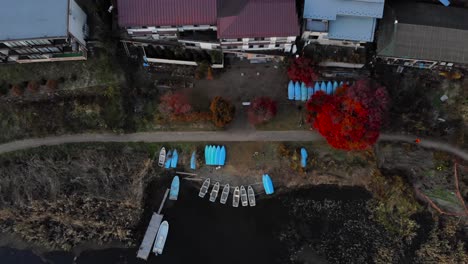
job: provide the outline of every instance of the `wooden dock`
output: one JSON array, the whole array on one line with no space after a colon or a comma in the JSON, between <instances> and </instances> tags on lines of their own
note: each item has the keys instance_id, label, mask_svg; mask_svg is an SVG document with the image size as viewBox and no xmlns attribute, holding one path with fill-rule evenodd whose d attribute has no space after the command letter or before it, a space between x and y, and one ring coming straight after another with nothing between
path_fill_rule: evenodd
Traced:
<instances>
[{"instance_id":1,"label":"wooden dock","mask_svg":"<svg viewBox=\"0 0 468 264\"><path fill-rule=\"evenodd\" d=\"M163 218L161 211L167 198L169 191L169 189L167 189L164 196L158 211L157 213L153 213L152 217L149 224L144 236L143 240L139 248L137 255L138 258L146 260L151 252L157 233Z\"/></svg>"}]
</instances>

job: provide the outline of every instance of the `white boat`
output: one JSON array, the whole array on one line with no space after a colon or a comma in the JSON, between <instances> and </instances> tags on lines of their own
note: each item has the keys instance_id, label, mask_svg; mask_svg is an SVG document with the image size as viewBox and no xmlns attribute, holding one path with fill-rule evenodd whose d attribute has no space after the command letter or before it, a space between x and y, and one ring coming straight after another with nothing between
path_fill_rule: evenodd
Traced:
<instances>
[{"instance_id":1,"label":"white boat","mask_svg":"<svg viewBox=\"0 0 468 264\"><path fill-rule=\"evenodd\" d=\"M239 205L240 194L239 187L235 187L233 195L233 207L238 207Z\"/></svg>"},{"instance_id":2,"label":"white boat","mask_svg":"<svg viewBox=\"0 0 468 264\"><path fill-rule=\"evenodd\" d=\"M219 182L216 182L210 194L210 198L208 199L212 202L215 202L217 198L219 192L220 184Z\"/></svg>"},{"instance_id":3,"label":"white boat","mask_svg":"<svg viewBox=\"0 0 468 264\"><path fill-rule=\"evenodd\" d=\"M250 186L249 185L247 191L248 197L248 201L250 206L252 207L256 205L255 195L252 187Z\"/></svg>"},{"instance_id":4,"label":"white boat","mask_svg":"<svg viewBox=\"0 0 468 264\"><path fill-rule=\"evenodd\" d=\"M168 234L169 226L169 225L167 221L163 221L160 226L158 230L153 248L153 252L155 255L162 254L166 240Z\"/></svg>"},{"instance_id":5,"label":"white boat","mask_svg":"<svg viewBox=\"0 0 468 264\"><path fill-rule=\"evenodd\" d=\"M229 195L230 189L230 185L228 184L226 184L223 189L222 194L220 199L220 203L223 204L225 204L227 201Z\"/></svg>"},{"instance_id":6,"label":"white boat","mask_svg":"<svg viewBox=\"0 0 468 264\"><path fill-rule=\"evenodd\" d=\"M248 205L248 201L247 194L246 190L244 186L241 186L240 189L240 193L242 206L246 206Z\"/></svg>"},{"instance_id":7,"label":"white boat","mask_svg":"<svg viewBox=\"0 0 468 264\"><path fill-rule=\"evenodd\" d=\"M210 178L209 178L205 180L201 188L200 189L199 193L199 197L204 198L206 194L208 191L208 189L210 185Z\"/></svg>"},{"instance_id":8,"label":"white boat","mask_svg":"<svg viewBox=\"0 0 468 264\"><path fill-rule=\"evenodd\" d=\"M162 147L160 151L158 165L159 167L163 167L165 163L166 153L166 151L164 147Z\"/></svg>"}]
</instances>

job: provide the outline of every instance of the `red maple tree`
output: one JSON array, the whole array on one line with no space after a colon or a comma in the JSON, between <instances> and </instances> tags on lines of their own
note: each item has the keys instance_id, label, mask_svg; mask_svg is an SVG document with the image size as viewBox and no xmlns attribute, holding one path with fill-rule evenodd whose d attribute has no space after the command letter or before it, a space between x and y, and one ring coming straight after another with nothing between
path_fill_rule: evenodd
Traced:
<instances>
[{"instance_id":1,"label":"red maple tree","mask_svg":"<svg viewBox=\"0 0 468 264\"><path fill-rule=\"evenodd\" d=\"M253 100L248 110L248 116L249 122L253 125L264 123L270 120L276 115L277 111L277 104L275 101L268 97L260 97Z\"/></svg>"},{"instance_id":2,"label":"red maple tree","mask_svg":"<svg viewBox=\"0 0 468 264\"><path fill-rule=\"evenodd\" d=\"M312 85L313 81L315 81L318 77L313 63L312 60L304 57L300 57L295 59L291 62L291 63L288 69L288 76L290 80L303 82L308 86Z\"/></svg>"},{"instance_id":3,"label":"red maple tree","mask_svg":"<svg viewBox=\"0 0 468 264\"><path fill-rule=\"evenodd\" d=\"M329 95L321 91L314 94L310 100L306 103L306 108L308 112L307 120L318 132L324 136L329 144L335 148L347 150L361 150L366 149L374 144L377 140L379 136L383 118L388 107L388 96L384 87L374 85L370 80L359 80L352 87L345 86L341 87L334 95Z\"/></svg>"},{"instance_id":4,"label":"red maple tree","mask_svg":"<svg viewBox=\"0 0 468 264\"><path fill-rule=\"evenodd\" d=\"M192 107L189 102L187 94L183 91L179 91L177 92L169 92L161 96L160 101L159 110L162 114L170 116L171 115L181 115L186 114L192 111Z\"/></svg>"}]
</instances>

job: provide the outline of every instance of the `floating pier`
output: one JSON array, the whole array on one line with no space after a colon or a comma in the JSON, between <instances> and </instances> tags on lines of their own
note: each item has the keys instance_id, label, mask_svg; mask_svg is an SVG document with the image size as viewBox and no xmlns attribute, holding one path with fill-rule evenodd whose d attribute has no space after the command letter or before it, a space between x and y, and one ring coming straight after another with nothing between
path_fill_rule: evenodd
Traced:
<instances>
[{"instance_id":1,"label":"floating pier","mask_svg":"<svg viewBox=\"0 0 468 264\"><path fill-rule=\"evenodd\" d=\"M162 221L163 217L161 213L163 207L168 195L170 189L167 189L158 211L157 213L153 213L152 217L149 224L144 236L143 240L139 248L137 255L138 258L146 260L151 252L157 233Z\"/></svg>"}]
</instances>

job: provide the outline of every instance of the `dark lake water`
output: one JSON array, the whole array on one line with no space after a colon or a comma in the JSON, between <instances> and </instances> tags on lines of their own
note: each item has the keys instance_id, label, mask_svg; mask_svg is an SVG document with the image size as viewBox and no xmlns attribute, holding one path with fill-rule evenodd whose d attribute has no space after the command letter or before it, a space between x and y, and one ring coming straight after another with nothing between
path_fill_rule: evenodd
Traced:
<instances>
[{"instance_id":1,"label":"dark lake water","mask_svg":"<svg viewBox=\"0 0 468 264\"><path fill-rule=\"evenodd\" d=\"M287 248L279 238L279 233L284 230L286 222L291 221L288 206L280 201L286 197L298 197L316 200L330 199L339 200L369 199L370 194L361 189L344 189L331 186L317 187L305 190L301 190L266 198L264 194L261 199L257 201L257 206L252 208L246 207L232 208L230 198L227 205L209 202L206 196L204 200L197 197L198 189L185 185L179 195L179 200L175 202L169 201L163 211L165 218L170 224L169 235L165 246L163 255L156 257L152 254L146 262L136 259L136 248L124 249L112 249L89 251L85 251L73 262L74 256L60 252L49 253L41 258L35 255L30 251L22 251L9 248L0 248L0 263L4 264L15 263L55 263L59 264L72 263L166 263L170 264L187 263L253 263L257 264L266 263L289 263L289 257ZM153 191L155 195L147 198L155 203L148 203L147 207L157 210L157 206L162 198L163 189ZM147 210L146 222L142 226L148 223L151 210ZM143 228L139 228L139 237L144 233ZM315 223L319 229L324 223Z\"/></svg>"}]
</instances>

